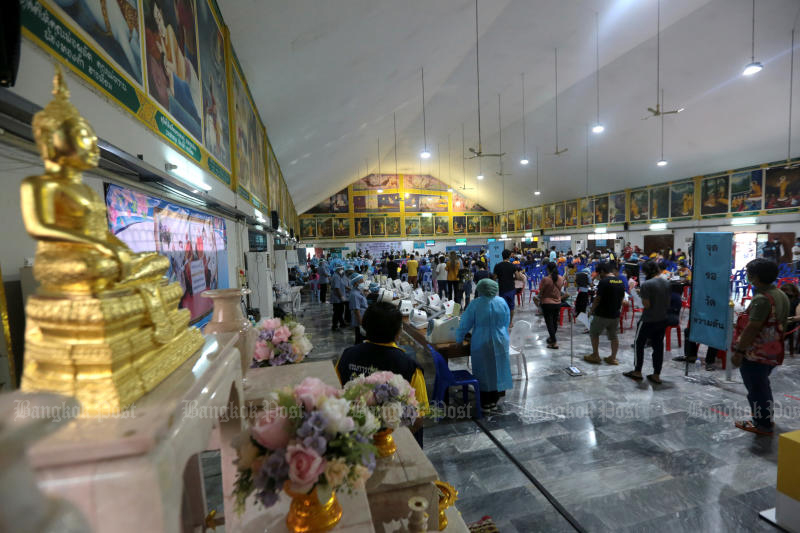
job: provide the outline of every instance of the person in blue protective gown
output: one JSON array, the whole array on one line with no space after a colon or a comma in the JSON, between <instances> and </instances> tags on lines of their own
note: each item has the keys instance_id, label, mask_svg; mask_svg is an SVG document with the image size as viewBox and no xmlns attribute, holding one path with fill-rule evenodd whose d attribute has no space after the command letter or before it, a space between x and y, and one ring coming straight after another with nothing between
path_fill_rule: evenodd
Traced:
<instances>
[{"instance_id":1,"label":"person in blue protective gown","mask_svg":"<svg viewBox=\"0 0 800 533\"><path fill-rule=\"evenodd\" d=\"M470 344L472 372L479 381L482 408L493 409L501 397L505 395L505 391L513 387L509 358L509 337L508 326L510 322L510 310L504 299L498 296L499 288L498 283L490 279L481 279L476 288L476 297L462 314L456 337L457 342L463 342L468 332L472 331Z\"/></svg>"}]
</instances>

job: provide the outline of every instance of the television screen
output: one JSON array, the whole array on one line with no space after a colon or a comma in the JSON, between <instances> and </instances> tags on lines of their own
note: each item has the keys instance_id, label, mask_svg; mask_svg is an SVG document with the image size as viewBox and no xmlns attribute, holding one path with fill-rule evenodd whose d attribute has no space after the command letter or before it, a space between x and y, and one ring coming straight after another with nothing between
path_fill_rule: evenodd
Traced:
<instances>
[{"instance_id":1,"label":"television screen","mask_svg":"<svg viewBox=\"0 0 800 533\"><path fill-rule=\"evenodd\" d=\"M213 305L210 299L199 297L204 290L228 287L227 241L224 219L112 184L106 184L106 200L109 228L114 235L125 243L135 252L157 252L167 257L171 263L167 276L171 282L178 280L184 291L179 307L190 309L192 322L196 322L211 311Z\"/></svg>"}]
</instances>

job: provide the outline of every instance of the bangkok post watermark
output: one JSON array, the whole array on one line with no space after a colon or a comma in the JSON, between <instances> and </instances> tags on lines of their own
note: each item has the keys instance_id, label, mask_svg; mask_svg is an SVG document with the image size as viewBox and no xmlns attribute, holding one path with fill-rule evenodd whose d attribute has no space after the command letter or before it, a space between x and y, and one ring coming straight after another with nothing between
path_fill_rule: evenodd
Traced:
<instances>
[{"instance_id":1,"label":"bangkok post watermark","mask_svg":"<svg viewBox=\"0 0 800 533\"><path fill-rule=\"evenodd\" d=\"M26 399L14 401L14 420L39 419L55 422L67 421L75 419L131 419L136 418L136 406L132 405L123 410L112 404L96 406L91 413L83 412L80 406L72 402L63 401L59 404L40 404Z\"/></svg>"}]
</instances>

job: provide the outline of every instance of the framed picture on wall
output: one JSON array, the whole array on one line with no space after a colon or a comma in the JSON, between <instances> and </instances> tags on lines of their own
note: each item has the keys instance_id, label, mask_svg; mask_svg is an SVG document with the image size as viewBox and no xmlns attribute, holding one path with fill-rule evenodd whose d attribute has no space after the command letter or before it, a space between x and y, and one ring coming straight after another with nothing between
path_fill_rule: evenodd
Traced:
<instances>
[{"instance_id":1,"label":"framed picture on wall","mask_svg":"<svg viewBox=\"0 0 800 533\"><path fill-rule=\"evenodd\" d=\"M655 187L650 190L650 219L661 219L669 217L669 186L661 186L659 187Z\"/></svg>"},{"instance_id":2,"label":"framed picture on wall","mask_svg":"<svg viewBox=\"0 0 800 533\"><path fill-rule=\"evenodd\" d=\"M549 229L553 228L554 220L554 205L546 205L542 207L543 219L542 224L543 229Z\"/></svg>"},{"instance_id":3,"label":"framed picture on wall","mask_svg":"<svg viewBox=\"0 0 800 533\"><path fill-rule=\"evenodd\" d=\"M515 213L515 225L516 231L523 231L525 227L525 223L524 218L525 210L516 210Z\"/></svg>"},{"instance_id":4,"label":"framed picture on wall","mask_svg":"<svg viewBox=\"0 0 800 533\"><path fill-rule=\"evenodd\" d=\"M626 218L626 207L625 192L617 193L609 195L609 222L614 223L618 223L625 222Z\"/></svg>"},{"instance_id":5,"label":"framed picture on wall","mask_svg":"<svg viewBox=\"0 0 800 533\"><path fill-rule=\"evenodd\" d=\"M434 235L434 216L421 216L420 219L420 235Z\"/></svg>"},{"instance_id":6,"label":"framed picture on wall","mask_svg":"<svg viewBox=\"0 0 800 533\"><path fill-rule=\"evenodd\" d=\"M565 225L568 227L577 226L578 220L578 204L577 200L572 200L565 203Z\"/></svg>"},{"instance_id":7,"label":"framed picture on wall","mask_svg":"<svg viewBox=\"0 0 800 533\"><path fill-rule=\"evenodd\" d=\"M543 228L542 213L542 207L533 207L533 229L538 230Z\"/></svg>"},{"instance_id":8,"label":"framed picture on wall","mask_svg":"<svg viewBox=\"0 0 800 533\"><path fill-rule=\"evenodd\" d=\"M420 226L419 217L405 217L405 235L410 236L420 236Z\"/></svg>"},{"instance_id":9,"label":"framed picture on wall","mask_svg":"<svg viewBox=\"0 0 800 533\"><path fill-rule=\"evenodd\" d=\"M732 174L730 179L731 199L731 205L730 210L732 213L737 212L760 211L763 207L763 170L760 169L749 172L743 172Z\"/></svg>"},{"instance_id":10,"label":"framed picture on wall","mask_svg":"<svg viewBox=\"0 0 800 533\"><path fill-rule=\"evenodd\" d=\"M594 204L595 224L607 224L609 219L608 220L609 206L609 195L602 195L594 198Z\"/></svg>"},{"instance_id":11,"label":"framed picture on wall","mask_svg":"<svg viewBox=\"0 0 800 533\"><path fill-rule=\"evenodd\" d=\"M712 177L703 179L701 183L701 215L705 215L724 214L728 212L729 200L729 175Z\"/></svg>"},{"instance_id":12,"label":"framed picture on wall","mask_svg":"<svg viewBox=\"0 0 800 533\"><path fill-rule=\"evenodd\" d=\"M513 211L506 213L507 219L507 227L506 231L509 232L513 232L516 230L516 226L515 215Z\"/></svg>"},{"instance_id":13,"label":"framed picture on wall","mask_svg":"<svg viewBox=\"0 0 800 533\"><path fill-rule=\"evenodd\" d=\"M400 217L386 217L386 230L388 236L399 236L402 234L402 230L401 221Z\"/></svg>"},{"instance_id":14,"label":"framed picture on wall","mask_svg":"<svg viewBox=\"0 0 800 533\"><path fill-rule=\"evenodd\" d=\"M449 217L445 216L435 216L435 235L449 235Z\"/></svg>"},{"instance_id":15,"label":"framed picture on wall","mask_svg":"<svg viewBox=\"0 0 800 533\"><path fill-rule=\"evenodd\" d=\"M334 218L334 237L340 238L343 237L351 237L350 223L350 219L346 218Z\"/></svg>"},{"instance_id":16,"label":"framed picture on wall","mask_svg":"<svg viewBox=\"0 0 800 533\"><path fill-rule=\"evenodd\" d=\"M482 233L487 233L491 234L495 233L495 223L496 217L489 215L482 215L480 218L480 223L477 229Z\"/></svg>"},{"instance_id":17,"label":"framed picture on wall","mask_svg":"<svg viewBox=\"0 0 800 533\"><path fill-rule=\"evenodd\" d=\"M453 234L463 234L466 232L467 222L466 223L467 217L465 216L453 216Z\"/></svg>"},{"instance_id":18,"label":"framed picture on wall","mask_svg":"<svg viewBox=\"0 0 800 533\"><path fill-rule=\"evenodd\" d=\"M508 213L504 213L500 215L500 232L503 233L507 233L508 231Z\"/></svg>"},{"instance_id":19,"label":"framed picture on wall","mask_svg":"<svg viewBox=\"0 0 800 533\"><path fill-rule=\"evenodd\" d=\"M314 238L317 236L316 225L316 219L301 219L301 234L302 238Z\"/></svg>"},{"instance_id":20,"label":"framed picture on wall","mask_svg":"<svg viewBox=\"0 0 800 533\"><path fill-rule=\"evenodd\" d=\"M524 229L528 231L532 230L533 228L533 209L528 207L525 211L525 222Z\"/></svg>"},{"instance_id":21,"label":"framed picture on wall","mask_svg":"<svg viewBox=\"0 0 800 533\"><path fill-rule=\"evenodd\" d=\"M800 169L796 168L788 170L782 167L775 167L766 170L766 184L765 188L766 200L765 208L770 209L789 208L800 207Z\"/></svg>"},{"instance_id":22,"label":"framed picture on wall","mask_svg":"<svg viewBox=\"0 0 800 533\"><path fill-rule=\"evenodd\" d=\"M694 216L694 181L687 181L689 182L677 183L670 185L670 213L672 218L689 217Z\"/></svg>"},{"instance_id":23,"label":"framed picture on wall","mask_svg":"<svg viewBox=\"0 0 800 533\"><path fill-rule=\"evenodd\" d=\"M471 215L466 217L467 233L474 234L481 233L481 216L475 215ZM492 216L482 217L487 218L490 222L492 220Z\"/></svg>"},{"instance_id":24,"label":"framed picture on wall","mask_svg":"<svg viewBox=\"0 0 800 533\"><path fill-rule=\"evenodd\" d=\"M565 208L564 203L561 202L554 205L554 227L559 228L564 227L565 223Z\"/></svg>"},{"instance_id":25,"label":"framed picture on wall","mask_svg":"<svg viewBox=\"0 0 800 533\"><path fill-rule=\"evenodd\" d=\"M317 219L317 230L319 238L333 238L333 219L329 217L327 218Z\"/></svg>"},{"instance_id":26,"label":"framed picture on wall","mask_svg":"<svg viewBox=\"0 0 800 533\"><path fill-rule=\"evenodd\" d=\"M649 220L649 190L645 189L642 189L635 191L630 192L630 213L628 219L630 221L644 221Z\"/></svg>"},{"instance_id":27,"label":"framed picture on wall","mask_svg":"<svg viewBox=\"0 0 800 533\"><path fill-rule=\"evenodd\" d=\"M386 231L385 222L385 218L376 217L371 219L370 229L372 237L381 237L385 236Z\"/></svg>"},{"instance_id":28,"label":"framed picture on wall","mask_svg":"<svg viewBox=\"0 0 800 533\"><path fill-rule=\"evenodd\" d=\"M594 225L594 200L591 198L584 198L580 200L581 216L581 226Z\"/></svg>"},{"instance_id":29,"label":"framed picture on wall","mask_svg":"<svg viewBox=\"0 0 800 533\"><path fill-rule=\"evenodd\" d=\"M370 237L370 218L354 218L355 228L355 237Z\"/></svg>"}]
</instances>

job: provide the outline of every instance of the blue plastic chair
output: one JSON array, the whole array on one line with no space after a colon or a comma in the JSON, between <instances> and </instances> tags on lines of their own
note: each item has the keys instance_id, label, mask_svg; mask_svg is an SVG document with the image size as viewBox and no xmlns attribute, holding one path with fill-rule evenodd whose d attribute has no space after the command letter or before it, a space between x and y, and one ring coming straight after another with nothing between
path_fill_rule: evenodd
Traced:
<instances>
[{"instance_id":1,"label":"blue plastic chair","mask_svg":"<svg viewBox=\"0 0 800 533\"><path fill-rule=\"evenodd\" d=\"M468 387L472 386L474 390L476 406L476 418L482 418L480 399L479 381L469 372L465 370L450 371L447 362L441 354L430 345L427 346L432 355L434 360L436 372L433 396L434 404L438 407L444 403L449 388L455 386L461 386L463 403L468 404Z\"/></svg>"},{"instance_id":2,"label":"blue plastic chair","mask_svg":"<svg viewBox=\"0 0 800 533\"><path fill-rule=\"evenodd\" d=\"M432 289L432 276L431 272L425 272L422 277L422 282L423 290L427 291L431 291Z\"/></svg>"}]
</instances>

